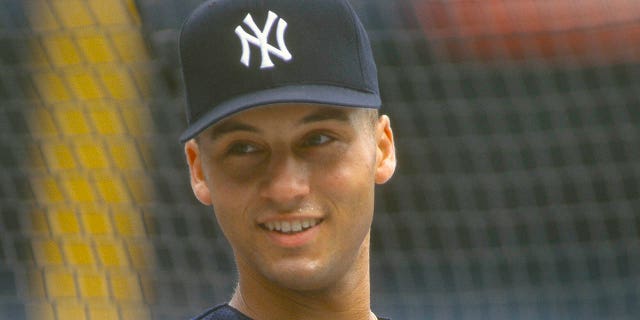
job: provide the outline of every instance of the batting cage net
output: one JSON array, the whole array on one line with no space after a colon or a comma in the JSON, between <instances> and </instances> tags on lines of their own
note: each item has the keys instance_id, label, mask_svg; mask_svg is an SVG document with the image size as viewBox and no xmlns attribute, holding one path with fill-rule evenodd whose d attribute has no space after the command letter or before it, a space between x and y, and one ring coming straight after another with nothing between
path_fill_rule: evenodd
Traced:
<instances>
[{"instance_id":1,"label":"batting cage net","mask_svg":"<svg viewBox=\"0 0 640 320\"><path fill-rule=\"evenodd\" d=\"M372 301L375 313L397 319L637 319L640 309L640 1L630 0L541 1L537 0L352 0L371 38L377 62L385 112L391 116L400 166L389 184L379 187L372 236ZM200 0L0 0L0 319L187 319L214 304L228 301L237 279L232 254L209 209L198 204L191 192L178 134L186 127L183 112L184 102L177 52L177 39L181 22Z\"/></svg>"}]
</instances>

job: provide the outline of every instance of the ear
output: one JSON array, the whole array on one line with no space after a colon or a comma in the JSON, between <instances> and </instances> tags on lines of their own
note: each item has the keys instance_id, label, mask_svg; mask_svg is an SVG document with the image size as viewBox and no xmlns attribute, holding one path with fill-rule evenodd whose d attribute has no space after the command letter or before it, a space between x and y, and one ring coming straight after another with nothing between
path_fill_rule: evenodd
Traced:
<instances>
[{"instance_id":1,"label":"ear","mask_svg":"<svg viewBox=\"0 0 640 320\"><path fill-rule=\"evenodd\" d=\"M384 184L391 178L395 170L396 166L395 144L394 143L393 133L390 124L389 116L383 115L379 117L376 129L377 152L376 161L375 182L378 184Z\"/></svg>"},{"instance_id":2,"label":"ear","mask_svg":"<svg viewBox=\"0 0 640 320\"><path fill-rule=\"evenodd\" d=\"M190 181L192 189L196 198L205 205L212 205L210 191L207 185L206 180L202 165L202 158L200 153L200 149L197 143L193 138L185 144L185 153L190 173Z\"/></svg>"}]
</instances>

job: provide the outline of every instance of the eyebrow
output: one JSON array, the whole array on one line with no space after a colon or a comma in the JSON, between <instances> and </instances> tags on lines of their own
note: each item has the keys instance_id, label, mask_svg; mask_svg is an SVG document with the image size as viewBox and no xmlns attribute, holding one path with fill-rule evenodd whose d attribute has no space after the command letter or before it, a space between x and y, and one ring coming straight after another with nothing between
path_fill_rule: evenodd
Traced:
<instances>
[{"instance_id":1,"label":"eyebrow","mask_svg":"<svg viewBox=\"0 0 640 320\"><path fill-rule=\"evenodd\" d=\"M227 134L238 131L242 131L256 133L261 132L257 128L234 120L227 120L212 128L209 135L212 140L216 140Z\"/></svg>"},{"instance_id":2,"label":"eyebrow","mask_svg":"<svg viewBox=\"0 0 640 320\"><path fill-rule=\"evenodd\" d=\"M300 124L306 124L315 122L328 121L334 120L342 122L350 122L350 118L346 111L341 109L335 108L329 108L325 109L321 109L308 115L301 119Z\"/></svg>"}]
</instances>

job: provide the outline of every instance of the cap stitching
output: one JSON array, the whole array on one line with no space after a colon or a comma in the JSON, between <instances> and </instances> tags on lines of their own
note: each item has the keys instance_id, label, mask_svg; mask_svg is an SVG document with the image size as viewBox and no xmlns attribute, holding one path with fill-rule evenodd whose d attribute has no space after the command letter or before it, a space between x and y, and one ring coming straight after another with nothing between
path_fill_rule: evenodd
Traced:
<instances>
[{"instance_id":1,"label":"cap stitching","mask_svg":"<svg viewBox=\"0 0 640 320\"><path fill-rule=\"evenodd\" d=\"M356 15L355 11L352 7L348 1L342 0L342 4L347 7L347 12L351 13L348 18L349 18L353 27L353 31L355 32L355 37L357 42L356 47L358 53L357 57L360 71L361 80L366 84L365 77L363 69L362 54L360 46L361 40L359 31L359 27L354 17Z\"/></svg>"}]
</instances>

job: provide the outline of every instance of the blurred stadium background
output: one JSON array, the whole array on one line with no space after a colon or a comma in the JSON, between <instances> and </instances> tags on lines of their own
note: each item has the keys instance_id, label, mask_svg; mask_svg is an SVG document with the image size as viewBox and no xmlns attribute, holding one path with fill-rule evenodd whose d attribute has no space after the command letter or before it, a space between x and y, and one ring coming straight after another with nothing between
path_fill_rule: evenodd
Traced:
<instances>
[{"instance_id":1,"label":"blurred stadium background","mask_svg":"<svg viewBox=\"0 0 640 320\"><path fill-rule=\"evenodd\" d=\"M372 273L374 311L398 319L636 319L640 313L640 3L636 0L351 0L369 32L378 62L385 112L393 117L400 165L390 184L380 188L373 231ZM0 0L0 303L0 319L188 319L208 306L228 300L236 278L231 253L208 208L201 207L191 195L178 135L185 126L176 42L182 20L201 0Z\"/></svg>"}]
</instances>

